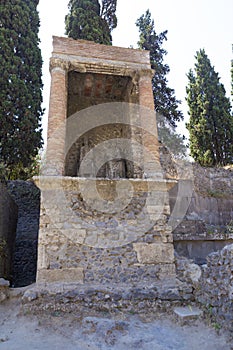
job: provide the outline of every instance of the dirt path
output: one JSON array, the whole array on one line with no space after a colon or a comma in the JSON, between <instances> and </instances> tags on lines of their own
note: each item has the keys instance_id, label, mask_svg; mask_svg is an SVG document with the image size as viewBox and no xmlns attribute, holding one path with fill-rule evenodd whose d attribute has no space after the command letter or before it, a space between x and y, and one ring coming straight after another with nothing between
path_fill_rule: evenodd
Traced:
<instances>
[{"instance_id":1,"label":"dirt path","mask_svg":"<svg viewBox=\"0 0 233 350\"><path fill-rule=\"evenodd\" d=\"M72 315L64 317L60 315L52 316L45 318L40 318L29 316L19 316L19 305L15 301L4 305L0 305L0 350L87 350L106 350L110 349L117 350L129 350L133 349L140 350L232 350L233 348L224 335L219 335L211 328L206 326L200 321L196 321L190 326L182 326L178 324L170 317L164 315L151 318L144 319L138 316L121 314L114 318L86 316Z\"/></svg>"}]
</instances>

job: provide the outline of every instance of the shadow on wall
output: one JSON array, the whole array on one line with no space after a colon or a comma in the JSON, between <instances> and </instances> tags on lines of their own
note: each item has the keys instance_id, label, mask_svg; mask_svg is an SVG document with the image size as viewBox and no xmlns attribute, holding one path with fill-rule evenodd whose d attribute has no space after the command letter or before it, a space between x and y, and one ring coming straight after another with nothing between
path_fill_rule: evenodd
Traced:
<instances>
[{"instance_id":1,"label":"shadow on wall","mask_svg":"<svg viewBox=\"0 0 233 350\"><path fill-rule=\"evenodd\" d=\"M8 191L18 207L18 218L15 243L15 246L13 258L13 266L12 287L21 287L29 285L36 281L37 263L37 255L38 237L39 227L40 205L40 190L35 186L33 182L27 182L19 180L14 181L8 181L7 185Z\"/></svg>"},{"instance_id":2,"label":"shadow on wall","mask_svg":"<svg viewBox=\"0 0 233 350\"><path fill-rule=\"evenodd\" d=\"M7 280L12 281L12 260L15 241L16 229L17 224L18 210L17 206L12 199L8 193L5 183L0 182L0 278L3 278Z\"/></svg>"}]
</instances>

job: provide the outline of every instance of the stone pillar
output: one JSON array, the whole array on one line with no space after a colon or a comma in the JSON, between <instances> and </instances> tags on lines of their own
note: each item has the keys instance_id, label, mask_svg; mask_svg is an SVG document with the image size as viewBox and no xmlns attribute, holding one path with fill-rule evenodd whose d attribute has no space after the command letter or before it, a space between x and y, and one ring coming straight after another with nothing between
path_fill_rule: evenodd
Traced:
<instances>
[{"instance_id":1,"label":"stone pillar","mask_svg":"<svg viewBox=\"0 0 233 350\"><path fill-rule=\"evenodd\" d=\"M50 100L48 120L48 135L47 140L46 163L43 172L44 175L49 175L53 176L64 175L65 155L65 143L66 129L67 107L67 81L68 63L61 60L52 58L50 62L51 81L50 96Z\"/></svg>"},{"instance_id":2,"label":"stone pillar","mask_svg":"<svg viewBox=\"0 0 233 350\"><path fill-rule=\"evenodd\" d=\"M139 95L139 103L141 107L141 122L140 120L142 131L142 143L144 147L144 170L148 178L152 178L157 179L162 177L160 162L159 157L159 151L158 136L156 119L156 115L154 109L154 102L152 86L152 81L153 71L148 69L140 71L138 83Z\"/></svg>"}]
</instances>

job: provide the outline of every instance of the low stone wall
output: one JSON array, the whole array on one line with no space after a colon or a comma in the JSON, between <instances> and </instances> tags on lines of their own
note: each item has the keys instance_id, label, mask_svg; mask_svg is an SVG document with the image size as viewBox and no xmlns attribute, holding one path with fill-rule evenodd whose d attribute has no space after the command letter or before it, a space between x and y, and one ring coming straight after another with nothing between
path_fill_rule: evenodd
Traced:
<instances>
[{"instance_id":1,"label":"low stone wall","mask_svg":"<svg viewBox=\"0 0 233 350\"><path fill-rule=\"evenodd\" d=\"M29 285L36 281L37 259L37 249L39 225L40 201L40 190L31 182L27 182L18 180L16 181L9 181L7 184L8 190L18 207L18 219L15 246L13 265L13 276L12 285L15 287L21 287Z\"/></svg>"},{"instance_id":2,"label":"low stone wall","mask_svg":"<svg viewBox=\"0 0 233 350\"><path fill-rule=\"evenodd\" d=\"M220 251L210 254L207 258L207 264L202 267L202 275L199 281L199 288L197 288L195 294L197 299L202 305L206 307L210 314L216 317L216 320L222 323L226 326L233 332L233 277L232 273L233 269L233 244L232 244L225 247Z\"/></svg>"},{"instance_id":3,"label":"low stone wall","mask_svg":"<svg viewBox=\"0 0 233 350\"><path fill-rule=\"evenodd\" d=\"M0 182L0 277L4 277L8 280L12 281L12 264L14 245L15 240L16 230L18 211L17 205L15 204L13 200L8 193L5 185Z\"/></svg>"},{"instance_id":4,"label":"low stone wall","mask_svg":"<svg viewBox=\"0 0 233 350\"><path fill-rule=\"evenodd\" d=\"M168 311L174 306L180 305L188 300L190 303L193 299L192 294L192 288L184 284L178 283L173 280L166 283L158 283L147 285L144 284L133 286L127 283L119 284L98 285L92 284L79 285L65 284L48 284L45 286L37 285L25 292L23 296L23 310L26 312L30 311L36 314L39 312L65 312L77 312L81 315L84 311L89 313L94 312L108 312L115 313L125 311L132 313L140 313L144 314L154 312L162 309Z\"/></svg>"}]
</instances>

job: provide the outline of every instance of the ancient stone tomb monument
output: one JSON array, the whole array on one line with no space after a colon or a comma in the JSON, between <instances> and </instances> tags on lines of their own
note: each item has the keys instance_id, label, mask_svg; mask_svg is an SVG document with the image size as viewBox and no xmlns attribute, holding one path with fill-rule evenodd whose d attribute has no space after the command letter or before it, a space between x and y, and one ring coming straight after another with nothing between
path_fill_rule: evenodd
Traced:
<instances>
[{"instance_id":1,"label":"ancient stone tomb monument","mask_svg":"<svg viewBox=\"0 0 233 350\"><path fill-rule=\"evenodd\" d=\"M173 242L170 228L167 224L170 211L169 206L168 191L175 183L165 178L160 166L155 115L151 80L152 74L149 57L149 52L131 49L101 45L86 41L53 37L53 51L50 63L51 79L51 87L46 160L41 176L35 179L42 192L38 254L37 283L64 283L109 284L120 283L130 285L135 284L156 283L165 278L175 277Z\"/></svg>"}]
</instances>

